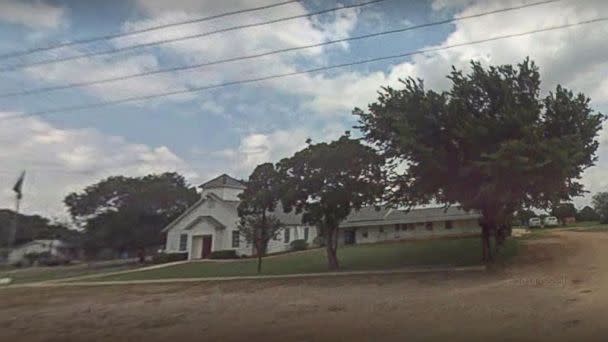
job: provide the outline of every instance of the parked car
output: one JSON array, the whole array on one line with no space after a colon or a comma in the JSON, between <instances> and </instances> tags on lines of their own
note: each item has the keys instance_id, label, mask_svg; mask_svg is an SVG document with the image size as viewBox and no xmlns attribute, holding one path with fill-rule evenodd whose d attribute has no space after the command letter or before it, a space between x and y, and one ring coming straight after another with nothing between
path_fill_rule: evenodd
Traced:
<instances>
[{"instance_id":1,"label":"parked car","mask_svg":"<svg viewBox=\"0 0 608 342\"><path fill-rule=\"evenodd\" d=\"M528 225L530 228L535 227L542 227L542 222L540 218L538 217L534 217L529 219Z\"/></svg>"},{"instance_id":2,"label":"parked car","mask_svg":"<svg viewBox=\"0 0 608 342\"><path fill-rule=\"evenodd\" d=\"M544 226L549 227L554 227L559 225L559 222L557 218L553 216L549 216L544 219Z\"/></svg>"}]
</instances>

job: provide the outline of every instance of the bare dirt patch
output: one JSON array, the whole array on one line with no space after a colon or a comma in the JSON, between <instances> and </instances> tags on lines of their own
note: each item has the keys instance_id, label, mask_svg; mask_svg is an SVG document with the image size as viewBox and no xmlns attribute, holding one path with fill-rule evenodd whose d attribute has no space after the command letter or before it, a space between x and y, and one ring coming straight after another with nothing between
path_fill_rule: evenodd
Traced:
<instances>
[{"instance_id":1,"label":"bare dirt patch","mask_svg":"<svg viewBox=\"0 0 608 342\"><path fill-rule=\"evenodd\" d=\"M608 334L608 327L603 321L608 311L608 253L608 233L555 232L549 239L535 239L526 241L518 258L504 271L492 273L444 273L417 275L363 276L328 278L240 281L220 283L190 283L117 286L9 289L0 291L0 340L39 341L82 341L121 340L163 341L171 338L186 341L213 340L229 341L254 340L274 341L311 340L448 340L517 339L563 341L570 340L603 340Z\"/></svg>"}]
</instances>

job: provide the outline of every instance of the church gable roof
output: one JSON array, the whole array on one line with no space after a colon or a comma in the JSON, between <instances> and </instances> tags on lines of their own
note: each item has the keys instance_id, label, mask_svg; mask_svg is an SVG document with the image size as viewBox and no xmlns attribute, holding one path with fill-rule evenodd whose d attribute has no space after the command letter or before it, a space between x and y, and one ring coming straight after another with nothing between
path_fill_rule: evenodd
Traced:
<instances>
[{"instance_id":1,"label":"church gable roof","mask_svg":"<svg viewBox=\"0 0 608 342\"><path fill-rule=\"evenodd\" d=\"M239 189L245 189L246 187L242 182L226 174L223 174L207 182L200 185L199 187L204 189L219 188L225 187Z\"/></svg>"}]
</instances>

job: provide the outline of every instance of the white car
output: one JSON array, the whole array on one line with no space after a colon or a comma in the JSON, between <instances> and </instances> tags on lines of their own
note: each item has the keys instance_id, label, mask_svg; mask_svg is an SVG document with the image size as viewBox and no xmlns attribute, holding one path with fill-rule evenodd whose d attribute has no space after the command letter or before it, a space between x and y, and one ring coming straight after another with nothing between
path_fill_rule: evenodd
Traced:
<instances>
[{"instance_id":1,"label":"white car","mask_svg":"<svg viewBox=\"0 0 608 342\"><path fill-rule=\"evenodd\" d=\"M528 226L531 227L540 227L542 226L542 222L540 218L538 217L532 217L534 218L530 218L529 221Z\"/></svg>"},{"instance_id":2,"label":"white car","mask_svg":"<svg viewBox=\"0 0 608 342\"><path fill-rule=\"evenodd\" d=\"M549 216L544 219L544 226L549 227L554 227L559 225L559 222L557 218L553 216Z\"/></svg>"}]
</instances>

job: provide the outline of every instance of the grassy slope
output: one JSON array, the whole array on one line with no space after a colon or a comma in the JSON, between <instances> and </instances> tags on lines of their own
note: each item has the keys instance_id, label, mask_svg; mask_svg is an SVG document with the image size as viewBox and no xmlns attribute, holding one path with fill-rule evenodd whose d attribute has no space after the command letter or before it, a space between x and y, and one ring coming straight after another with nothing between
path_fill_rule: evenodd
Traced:
<instances>
[{"instance_id":1,"label":"grassy slope","mask_svg":"<svg viewBox=\"0 0 608 342\"><path fill-rule=\"evenodd\" d=\"M463 266L480 264L481 246L479 238L464 238L462 239L418 241L350 246L340 248L338 252L342 270L368 270L391 269L410 266L433 266L446 265ZM256 261L251 259L231 262L194 262L152 270L88 279L88 281L142 280L147 279L188 278L256 275ZM282 255L264 260L262 275L268 275L325 272L327 268L324 249L319 249L303 253ZM507 259L516 254L518 241L510 238L500 258Z\"/></svg>"},{"instance_id":2,"label":"grassy slope","mask_svg":"<svg viewBox=\"0 0 608 342\"><path fill-rule=\"evenodd\" d=\"M87 275L99 273L100 274L125 270L140 267L137 265L120 265L101 268L90 268L74 266L37 267L20 269L12 272L0 271L0 278L7 277L12 278L12 284L18 284L54 280Z\"/></svg>"}]
</instances>

